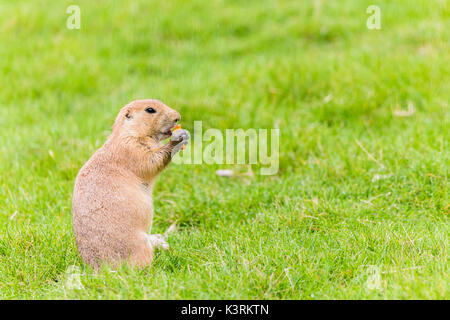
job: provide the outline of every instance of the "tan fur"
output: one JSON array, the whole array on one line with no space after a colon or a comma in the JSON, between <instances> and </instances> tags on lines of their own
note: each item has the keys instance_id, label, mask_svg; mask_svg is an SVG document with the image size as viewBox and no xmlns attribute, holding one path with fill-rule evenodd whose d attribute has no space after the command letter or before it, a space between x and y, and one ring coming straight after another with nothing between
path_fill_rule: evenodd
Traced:
<instances>
[{"instance_id":1,"label":"tan fur","mask_svg":"<svg viewBox=\"0 0 450 320\"><path fill-rule=\"evenodd\" d=\"M180 142L171 140L163 146L161 140L169 137L166 132L172 128L180 118L179 113L157 100L138 100L130 103L121 109L115 121L112 133L102 147L96 151L79 172L76 179L72 203L73 227L79 252L84 261L93 267L97 267L104 262L114 265L127 261L132 265L146 266L151 263L153 256L153 249L147 240L147 233L153 217L152 194L153 185L156 177L170 162L172 150ZM156 109L156 113L150 114L145 111L149 107Z\"/></svg>"}]
</instances>

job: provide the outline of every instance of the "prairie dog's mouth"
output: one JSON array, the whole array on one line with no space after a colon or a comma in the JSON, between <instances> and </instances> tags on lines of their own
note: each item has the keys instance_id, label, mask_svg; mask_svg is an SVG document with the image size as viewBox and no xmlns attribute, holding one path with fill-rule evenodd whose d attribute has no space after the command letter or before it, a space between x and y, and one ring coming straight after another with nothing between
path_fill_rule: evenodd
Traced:
<instances>
[{"instance_id":1,"label":"prairie dog's mouth","mask_svg":"<svg viewBox=\"0 0 450 320\"><path fill-rule=\"evenodd\" d=\"M161 132L164 137L165 135L165 138L170 137L172 135L173 129L177 126L175 125L166 130Z\"/></svg>"}]
</instances>

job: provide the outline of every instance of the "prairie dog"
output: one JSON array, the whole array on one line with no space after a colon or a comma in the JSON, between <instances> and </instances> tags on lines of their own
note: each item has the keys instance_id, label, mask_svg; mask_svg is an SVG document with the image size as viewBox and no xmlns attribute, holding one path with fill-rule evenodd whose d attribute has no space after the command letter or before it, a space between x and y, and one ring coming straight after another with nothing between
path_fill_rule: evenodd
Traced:
<instances>
[{"instance_id":1,"label":"prairie dog","mask_svg":"<svg viewBox=\"0 0 450 320\"><path fill-rule=\"evenodd\" d=\"M143 267L152 263L154 247L168 248L167 244L161 235L147 235L153 218L152 191L156 176L170 163L172 156L189 140L189 133L181 128L172 134L171 129L179 122L181 115L158 100L136 100L123 107L116 118L113 127L112 133L102 147L98 149L80 170L76 178L72 202L73 228L79 252L84 261L96 269L104 262L116 266L125 261L132 265ZM161 141L170 137L169 142L163 145Z\"/></svg>"}]
</instances>

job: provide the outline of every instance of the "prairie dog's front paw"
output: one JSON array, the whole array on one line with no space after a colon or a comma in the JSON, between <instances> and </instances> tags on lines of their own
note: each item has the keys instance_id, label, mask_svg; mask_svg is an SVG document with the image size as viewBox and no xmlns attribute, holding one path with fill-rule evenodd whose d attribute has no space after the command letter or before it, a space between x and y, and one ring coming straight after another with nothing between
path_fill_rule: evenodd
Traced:
<instances>
[{"instance_id":1,"label":"prairie dog's front paw","mask_svg":"<svg viewBox=\"0 0 450 320\"><path fill-rule=\"evenodd\" d=\"M190 136L188 131L183 129L179 129L179 130L174 131L171 138L171 142L175 145L171 153L172 157L177 153L178 153L181 148L188 144L188 140L190 139Z\"/></svg>"},{"instance_id":2,"label":"prairie dog's front paw","mask_svg":"<svg viewBox=\"0 0 450 320\"><path fill-rule=\"evenodd\" d=\"M173 132L171 137L171 141L178 142L184 142L188 140L189 140L190 136L188 131L184 129L180 129Z\"/></svg>"},{"instance_id":3,"label":"prairie dog's front paw","mask_svg":"<svg viewBox=\"0 0 450 320\"><path fill-rule=\"evenodd\" d=\"M148 235L148 241L151 246L157 249L162 249L167 250L169 249L169 245L165 239L163 235L159 234L151 234L153 235Z\"/></svg>"}]
</instances>

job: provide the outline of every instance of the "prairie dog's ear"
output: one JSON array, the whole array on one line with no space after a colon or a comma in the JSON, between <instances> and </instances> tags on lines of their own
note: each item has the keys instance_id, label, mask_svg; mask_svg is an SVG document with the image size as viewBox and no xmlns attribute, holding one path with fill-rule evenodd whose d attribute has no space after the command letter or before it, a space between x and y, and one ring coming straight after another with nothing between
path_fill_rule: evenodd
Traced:
<instances>
[{"instance_id":1,"label":"prairie dog's ear","mask_svg":"<svg viewBox=\"0 0 450 320\"><path fill-rule=\"evenodd\" d=\"M122 108L116 118L113 127L113 131L117 130L120 126L121 127L125 120L129 120L133 118L130 108Z\"/></svg>"}]
</instances>

